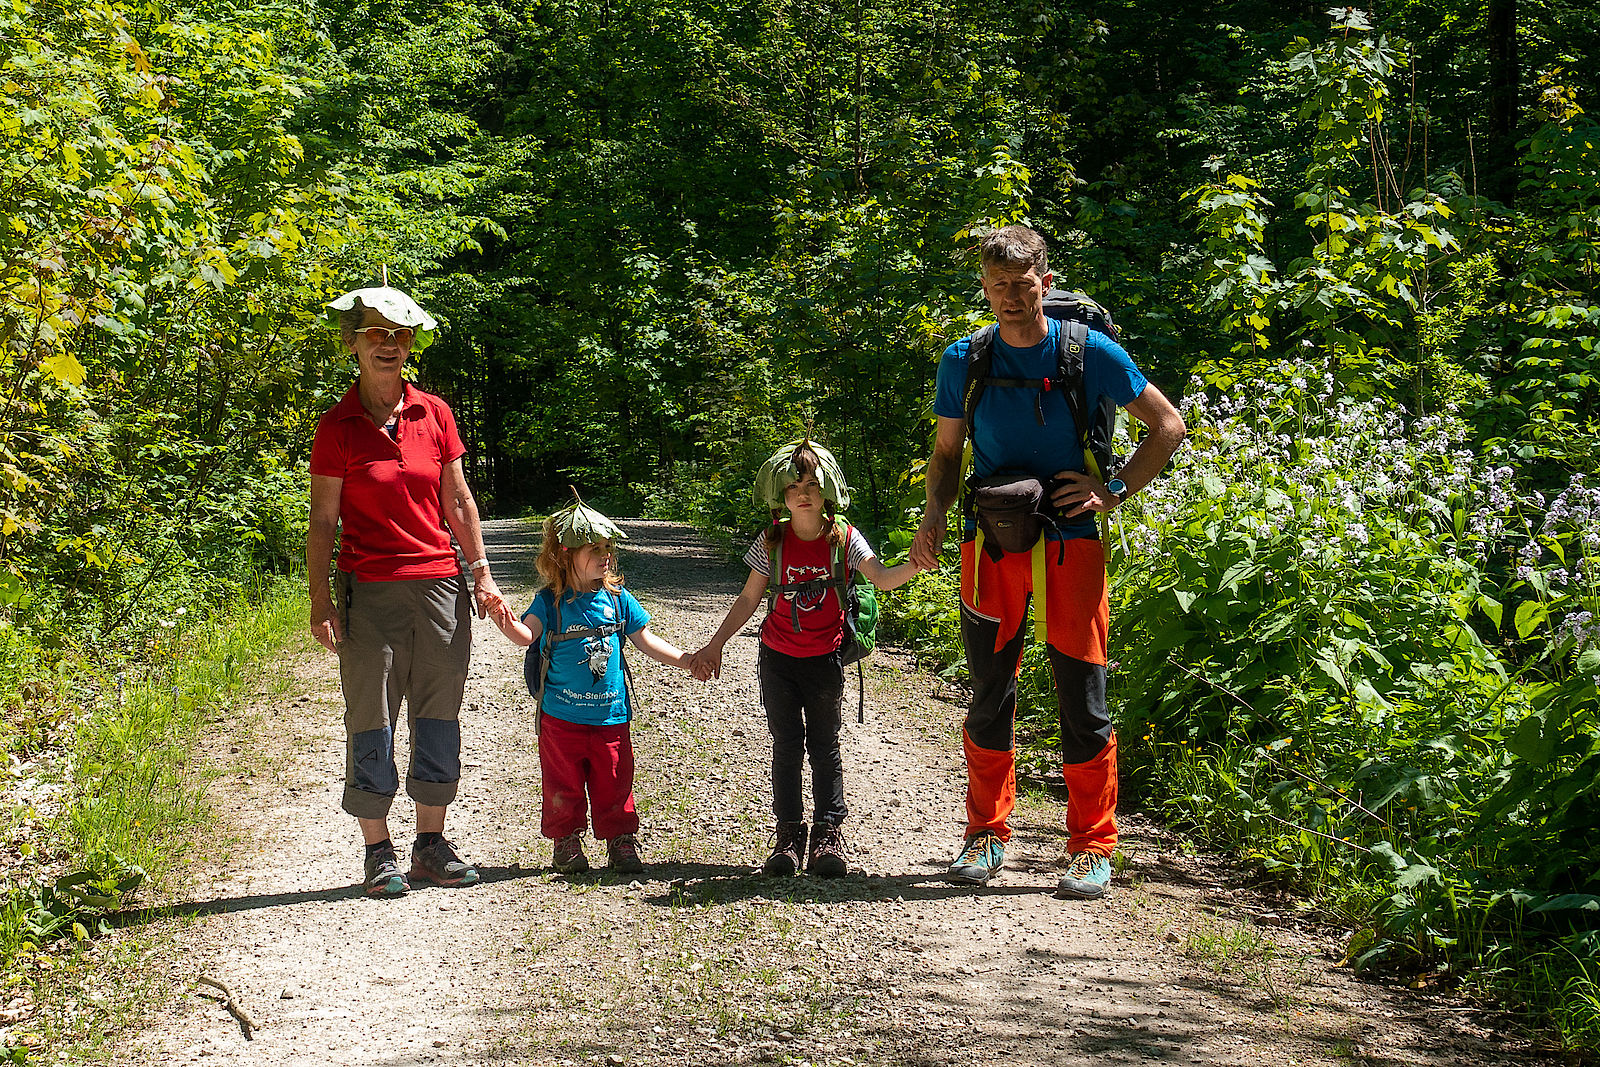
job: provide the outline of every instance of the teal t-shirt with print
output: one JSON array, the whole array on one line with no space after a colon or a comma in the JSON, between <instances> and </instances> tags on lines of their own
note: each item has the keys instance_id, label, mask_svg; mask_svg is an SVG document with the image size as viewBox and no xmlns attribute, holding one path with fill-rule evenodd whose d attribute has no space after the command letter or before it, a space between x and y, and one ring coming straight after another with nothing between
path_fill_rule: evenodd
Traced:
<instances>
[{"instance_id":1,"label":"teal t-shirt with print","mask_svg":"<svg viewBox=\"0 0 1600 1067\"><path fill-rule=\"evenodd\" d=\"M563 632L610 626L621 620L621 631L605 637L577 638L557 643L546 680L542 711L556 718L584 725L618 725L630 719L621 647L623 638L647 627L650 616L626 588L614 594L603 588L591 593L564 593L560 607L560 625ZM522 616L537 618L543 627L542 643L555 625L555 601L549 590L542 590Z\"/></svg>"}]
</instances>

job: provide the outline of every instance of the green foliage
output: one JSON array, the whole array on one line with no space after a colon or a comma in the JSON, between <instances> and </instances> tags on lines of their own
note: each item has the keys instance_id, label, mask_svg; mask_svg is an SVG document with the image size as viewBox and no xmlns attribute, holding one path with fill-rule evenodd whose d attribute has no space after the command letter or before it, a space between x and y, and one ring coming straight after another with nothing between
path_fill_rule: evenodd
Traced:
<instances>
[{"instance_id":1,"label":"green foliage","mask_svg":"<svg viewBox=\"0 0 1600 1067\"><path fill-rule=\"evenodd\" d=\"M0 231L0 371L9 391L0 419L0 552L9 585L38 591L12 622L42 635L43 643L87 647L132 628L135 648L178 596L231 594L260 569L283 570L298 553L301 504L288 499L293 470L276 451L304 422L302 345L325 343L309 308L327 282L325 250L340 243L340 193L289 130L290 116L313 83L285 72L270 32L182 11L161 20L140 4L97 0L85 4L17 3L0 14L0 183L7 191Z\"/></svg>"},{"instance_id":2,"label":"green foliage","mask_svg":"<svg viewBox=\"0 0 1600 1067\"><path fill-rule=\"evenodd\" d=\"M73 734L70 780L52 784L64 801L46 822L17 839L39 843L25 847L26 865L8 872L8 897L0 914L0 962L8 971L16 957L37 951L56 939L86 940L105 932L104 916L128 903L149 878L159 882L184 862L192 829L205 814L204 781L191 764L192 749L203 728L230 710L256 674L256 665L302 627L308 609L298 582L281 581L207 620L180 613L148 655L143 677L105 674L74 677L70 690L87 697L84 706L71 708L65 728Z\"/></svg>"}]
</instances>

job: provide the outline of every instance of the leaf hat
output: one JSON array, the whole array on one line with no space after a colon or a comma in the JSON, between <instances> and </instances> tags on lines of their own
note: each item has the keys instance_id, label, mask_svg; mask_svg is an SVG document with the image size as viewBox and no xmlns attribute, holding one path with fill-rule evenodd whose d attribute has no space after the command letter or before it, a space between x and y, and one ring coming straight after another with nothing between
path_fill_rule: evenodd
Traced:
<instances>
[{"instance_id":1,"label":"leaf hat","mask_svg":"<svg viewBox=\"0 0 1600 1067\"><path fill-rule=\"evenodd\" d=\"M397 326L410 327L415 330L411 351L420 353L433 343L438 323L406 293L391 286L383 285L352 290L327 303L326 320L332 328L339 329L339 314L359 306L372 309Z\"/></svg>"},{"instance_id":2,"label":"leaf hat","mask_svg":"<svg viewBox=\"0 0 1600 1067\"><path fill-rule=\"evenodd\" d=\"M759 469L755 478L754 493L755 501L770 508L783 507L785 489L800 480L800 472L795 463L795 453L806 447L816 455L818 462L816 476L821 494L840 510L848 508L850 503L849 488L838 461L829 450L806 437L792 441L778 449Z\"/></svg>"},{"instance_id":3,"label":"leaf hat","mask_svg":"<svg viewBox=\"0 0 1600 1067\"><path fill-rule=\"evenodd\" d=\"M573 503L551 514L549 520L554 535L563 547L571 549L603 541L616 541L628 539L628 535L611 519L582 502L574 490L575 499Z\"/></svg>"}]
</instances>

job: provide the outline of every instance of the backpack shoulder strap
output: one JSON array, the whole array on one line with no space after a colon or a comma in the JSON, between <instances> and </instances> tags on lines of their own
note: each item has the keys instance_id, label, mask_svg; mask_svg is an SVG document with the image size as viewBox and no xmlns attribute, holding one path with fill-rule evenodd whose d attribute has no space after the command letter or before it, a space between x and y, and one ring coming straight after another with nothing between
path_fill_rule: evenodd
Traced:
<instances>
[{"instance_id":1,"label":"backpack shoulder strap","mask_svg":"<svg viewBox=\"0 0 1600 1067\"><path fill-rule=\"evenodd\" d=\"M788 590L783 580L782 560L784 543L788 532L780 528L780 533L776 546L769 552L768 615L777 612L777 599L779 594ZM795 633L801 633L797 603L791 599L790 606L791 623Z\"/></svg>"},{"instance_id":2,"label":"backpack shoulder strap","mask_svg":"<svg viewBox=\"0 0 1600 1067\"><path fill-rule=\"evenodd\" d=\"M966 377L963 393L963 407L966 435L969 439L973 436L975 412L988 383L989 373L993 359L993 339L998 326L991 324L980 329L971 336L967 352Z\"/></svg>"},{"instance_id":3,"label":"backpack shoulder strap","mask_svg":"<svg viewBox=\"0 0 1600 1067\"><path fill-rule=\"evenodd\" d=\"M1089 328L1084 322L1076 320L1062 320L1059 335L1055 386L1060 389L1072 415L1079 444L1086 445L1089 433L1088 412L1084 369Z\"/></svg>"},{"instance_id":4,"label":"backpack shoulder strap","mask_svg":"<svg viewBox=\"0 0 1600 1067\"><path fill-rule=\"evenodd\" d=\"M555 646L559 642L558 637L561 631L561 613L560 598L551 592L552 609L550 625L542 636L541 641L538 694L538 703L542 709L549 671ZM536 733L538 728L536 719Z\"/></svg>"},{"instance_id":5,"label":"backpack shoulder strap","mask_svg":"<svg viewBox=\"0 0 1600 1067\"><path fill-rule=\"evenodd\" d=\"M633 681L626 653L626 637L623 606L619 592L612 593L617 620L616 634L618 642L618 654L622 667L625 685L625 705L627 712L627 720L631 722L636 704Z\"/></svg>"}]
</instances>

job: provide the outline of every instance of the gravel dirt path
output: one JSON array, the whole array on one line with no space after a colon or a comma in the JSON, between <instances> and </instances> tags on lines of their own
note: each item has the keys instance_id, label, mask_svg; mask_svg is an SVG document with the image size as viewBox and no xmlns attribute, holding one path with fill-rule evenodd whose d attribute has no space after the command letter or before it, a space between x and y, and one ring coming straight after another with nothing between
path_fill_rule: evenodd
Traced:
<instances>
[{"instance_id":1,"label":"gravel dirt path","mask_svg":"<svg viewBox=\"0 0 1600 1067\"><path fill-rule=\"evenodd\" d=\"M466 889L420 888L397 900L367 900L359 893L360 849L354 822L338 810L344 746L335 660L306 651L296 663L297 686L242 715L210 746L217 838L196 871L171 923L166 1002L111 1059L119 1063L324 1065L631 1064L1118 1064L1495 1064L1527 1061L1459 1004L1353 979L1333 934L1300 920L1293 904L1240 889L1223 863L1188 854L1132 812L1125 822L1126 865L1102 902L1063 902L1050 894L1062 868L1064 796L1047 783L1025 788L1004 876L980 891L946 884L940 877L963 827L962 695L892 650L879 650L867 670L866 723L855 722L853 683L844 741L849 839L860 872L834 882L760 877L770 833L767 736L754 691L754 625L728 646L722 681L707 685L633 654L641 712L635 724L645 877L556 877L538 829L539 781L530 703L521 684L520 651L480 622L463 718L465 773L448 832L483 871L484 884ZM657 633L689 649L710 636L744 577L683 526L634 520L621 562ZM528 599L534 532L520 524L487 524L498 577L515 603ZM196 980L203 973L227 982L259 1027L251 1040ZM410 842L410 805L396 804L395 840Z\"/></svg>"}]
</instances>

